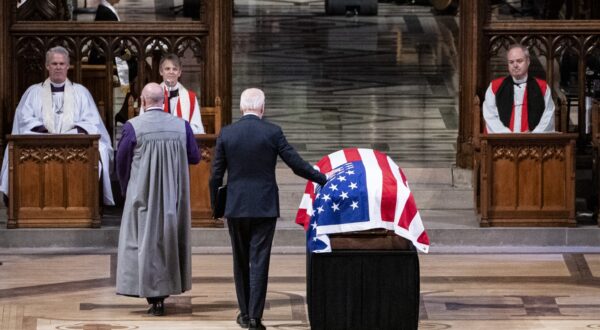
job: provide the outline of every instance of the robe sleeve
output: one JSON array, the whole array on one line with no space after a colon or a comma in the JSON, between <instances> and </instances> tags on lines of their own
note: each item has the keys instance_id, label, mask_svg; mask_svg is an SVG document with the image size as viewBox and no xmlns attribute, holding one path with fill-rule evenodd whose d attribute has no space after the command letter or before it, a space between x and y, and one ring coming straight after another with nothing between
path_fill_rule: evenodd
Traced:
<instances>
[{"instance_id":1,"label":"robe sleeve","mask_svg":"<svg viewBox=\"0 0 600 330\"><path fill-rule=\"evenodd\" d=\"M548 85L544 96L545 105L545 109L540 120L538 124L532 132L533 133L540 133L553 132L555 131L554 122L554 117L555 107L554 103L552 99L550 88Z\"/></svg>"},{"instance_id":2,"label":"robe sleeve","mask_svg":"<svg viewBox=\"0 0 600 330\"><path fill-rule=\"evenodd\" d=\"M487 129L487 133L511 133L511 130L502 123L499 117L498 109L496 103L496 97L492 90L492 84L490 83L485 95L485 99L482 107L483 115Z\"/></svg>"},{"instance_id":3,"label":"robe sleeve","mask_svg":"<svg viewBox=\"0 0 600 330\"><path fill-rule=\"evenodd\" d=\"M191 164L198 164L201 158L197 144L196 139L195 141L194 133L189 123L186 120L185 124L186 132L186 144L188 163Z\"/></svg>"},{"instance_id":4,"label":"robe sleeve","mask_svg":"<svg viewBox=\"0 0 600 330\"><path fill-rule=\"evenodd\" d=\"M122 135L117 148L116 164L115 165L116 170L121 189L122 196L126 196L128 182L130 177L131 165L133 160L134 152L137 143L135 131L132 125L128 122L123 126Z\"/></svg>"},{"instance_id":5,"label":"robe sleeve","mask_svg":"<svg viewBox=\"0 0 600 330\"><path fill-rule=\"evenodd\" d=\"M196 98L195 101L194 109L192 109L192 116L190 122L191 127L195 135L196 134L205 134L205 131L202 123L200 107L198 98Z\"/></svg>"},{"instance_id":6,"label":"robe sleeve","mask_svg":"<svg viewBox=\"0 0 600 330\"><path fill-rule=\"evenodd\" d=\"M32 132L43 132L45 129L41 115L42 102L41 97L41 88L39 84L37 84L29 87L23 95L15 111L15 118L14 120L12 134L26 134Z\"/></svg>"},{"instance_id":7,"label":"robe sleeve","mask_svg":"<svg viewBox=\"0 0 600 330\"><path fill-rule=\"evenodd\" d=\"M109 139L108 134L105 128L93 98L89 91L85 87L78 85L73 86L77 94L76 99L76 103L78 114L73 120L73 125L81 130L85 131L88 134L100 134L104 143L110 144L110 140L106 142L106 139Z\"/></svg>"}]
</instances>

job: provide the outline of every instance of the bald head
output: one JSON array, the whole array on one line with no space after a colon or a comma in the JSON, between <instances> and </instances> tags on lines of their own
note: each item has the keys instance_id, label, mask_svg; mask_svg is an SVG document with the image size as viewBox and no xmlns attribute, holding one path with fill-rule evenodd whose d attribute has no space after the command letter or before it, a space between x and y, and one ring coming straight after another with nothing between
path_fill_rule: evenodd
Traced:
<instances>
[{"instance_id":1,"label":"bald head","mask_svg":"<svg viewBox=\"0 0 600 330\"><path fill-rule=\"evenodd\" d=\"M155 83L149 83L145 85L141 93L142 108L147 109L153 107L162 107L164 103L164 97L163 90L159 84Z\"/></svg>"},{"instance_id":2,"label":"bald head","mask_svg":"<svg viewBox=\"0 0 600 330\"><path fill-rule=\"evenodd\" d=\"M250 88L243 91L240 98L240 109L243 114L249 113L253 113L258 115L262 117L264 110L265 96L262 90L255 88Z\"/></svg>"}]
</instances>

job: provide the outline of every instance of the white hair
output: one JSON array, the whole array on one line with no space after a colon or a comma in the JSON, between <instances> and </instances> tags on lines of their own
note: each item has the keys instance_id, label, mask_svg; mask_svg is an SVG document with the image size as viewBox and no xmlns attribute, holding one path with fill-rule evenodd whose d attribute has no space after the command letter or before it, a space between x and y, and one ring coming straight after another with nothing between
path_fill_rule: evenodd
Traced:
<instances>
[{"instance_id":1,"label":"white hair","mask_svg":"<svg viewBox=\"0 0 600 330\"><path fill-rule=\"evenodd\" d=\"M530 57L530 53L528 47L525 46L521 44L513 44L511 45L510 45L507 51L507 56L510 51L517 48L521 49L525 56L525 57L529 59Z\"/></svg>"},{"instance_id":2,"label":"white hair","mask_svg":"<svg viewBox=\"0 0 600 330\"><path fill-rule=\"evenodd\" d=\"M64 47L60 46L55 46L47 51L46 54L46 65L49 65L52 54L60 54L64 56L67 63L68 64L70 63L70 59L69 52Z\"/></svg>"},{"instance_id":3,"label":"white hair","mask_svg":"<svg viewBox=\"0 0 600 330\"><path fill-rule=\"evenodd\" d=\"M243 91L240 98L240 110L243 112L250 111L254 112L258 112L262 110L265 102L265 96L262 90L255 88L250 88Z\"/></svg>"}]
</instances>

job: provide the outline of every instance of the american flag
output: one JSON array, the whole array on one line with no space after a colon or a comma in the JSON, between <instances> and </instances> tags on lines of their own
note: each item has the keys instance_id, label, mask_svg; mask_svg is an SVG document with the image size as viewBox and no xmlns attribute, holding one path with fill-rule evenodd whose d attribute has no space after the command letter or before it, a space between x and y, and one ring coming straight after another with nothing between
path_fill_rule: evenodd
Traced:
<instances>
[{"instance_id":1,"label":"american flag","mask_svg":"<svg viewBox=\"0 0 600 330\"><path fill-rule=\"evenodd\" d=\"M384 153L370 149L350 148L337 151L321 159L316 165L320 172L333 175L323 188L315 183L308 181L296 218L296 223L303 225L307 233L307 247L310 252L331 252L328 234L383 228L394 231L398 235L411 241L416 248L423 252L428 252L429 240L405 176L400 168Z\"/></svg>"}]
</instances>

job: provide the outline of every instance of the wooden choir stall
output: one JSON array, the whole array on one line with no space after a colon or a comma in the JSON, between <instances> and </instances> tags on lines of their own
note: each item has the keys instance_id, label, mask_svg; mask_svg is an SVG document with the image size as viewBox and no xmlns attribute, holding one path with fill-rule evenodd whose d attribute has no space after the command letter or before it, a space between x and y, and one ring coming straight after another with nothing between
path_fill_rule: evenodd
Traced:
<instances>
[{"instance_id":1,"label":"wooden choir stall","mask_svg":"<svg viewBox=\"0 0 600 330\"><path fill-rule=\"evenodd\" d=\"M222 113L221 100L217 96L214 107L201 107L201 114L206 134L196 135L196 140L202 155L202 160L198 164L190 166L190 194L192 214L192 227L223 227L223 221L212 220L212 211L210 202L209 181L212 160L217 138L221 128L221 117Z\"/></svg>"},{"instance_id":2,"label":"wooden choir stall","mask_svg":"<svg viewBox=\"0 0 600 330\"><path fill-rule=\"evenodd\" d=\"M98 146L100 135L54 135L50 138L46 135L8 135L9 168L9 189L8 228L41 227L100 227L99 202L99 157Z\"/></svg>"},{"instance_id":3,"label":"wooden choir stall","mask_svg":"<svg viewBox=\"0 0 600 330\"><path fill-rule=\"evenodd\" d=\"M565 99L557 98L555 114L555 126L558 132L541 134L483 134L485 124L480 111L475 113L474 123L477 133L474 140L475 158L474 172L476 185L475 189L476 203L479 212L480 226L484 227L497 226L531 226L536 227L549 226L572 227L576 226L575 213L575 161L577 133L562 133L567 131L567 111ZM480 99L475 96L474 105L480 109Z\"/></svg>"},{"instance_id":4,"label":"wooden choir stall","mask_svg":"<svg viewBox=\"0 0 600 330\"><path fill-rule=\"evenodd\" d=\"M480 223L481 227L496 226L575 226L575 144L578 134L548 133L546 134L490 134L481 136L480 200L481 214Z\"/></svg>"}]
</instances>

